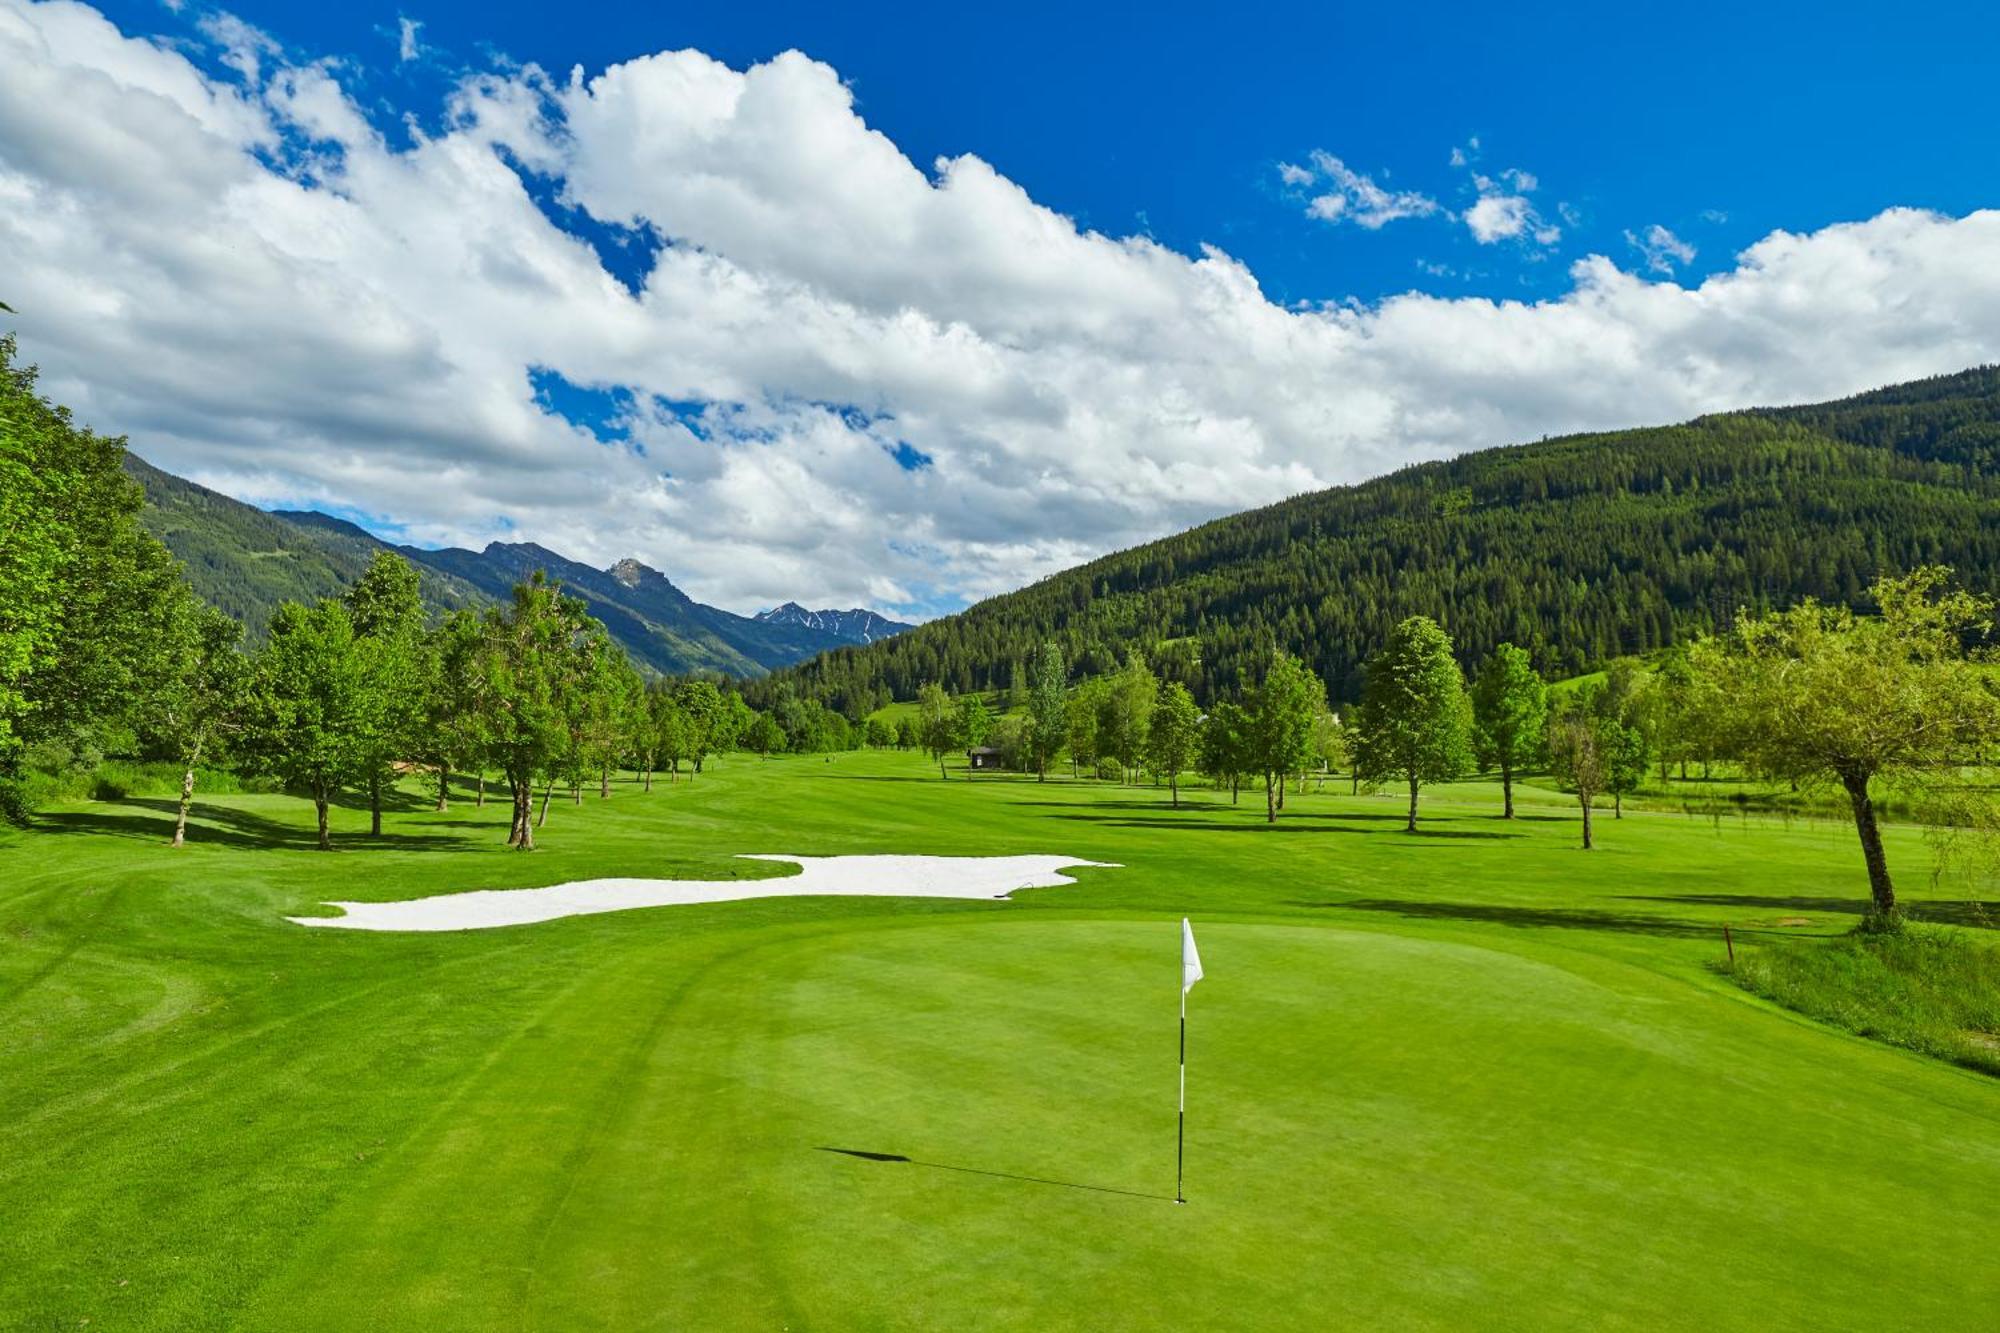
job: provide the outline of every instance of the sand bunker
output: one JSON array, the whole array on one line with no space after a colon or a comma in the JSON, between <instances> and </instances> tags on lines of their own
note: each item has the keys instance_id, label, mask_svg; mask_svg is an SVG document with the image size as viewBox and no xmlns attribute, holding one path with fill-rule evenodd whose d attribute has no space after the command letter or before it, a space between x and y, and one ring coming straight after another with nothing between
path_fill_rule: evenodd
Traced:
<instances>
[{"instance_id":1,"label":"sand bunker","mask_svg":"<svg viewBox=\"0 0 2000 1333\"><path fill-rule=\"evenodd\" d=\"M343 917L288 917L303 926L382 931L460 931L529 924L563 917L662 906L710 903L769 897L827 895L984 899L1005 898L1015 890L1075 883L1062 869L1079 866L1116 868L1114 864L1050 855L971 857L904 855L857 855L822 857L754 855L743 858L798 864L798 875L752 880L698 881L627 878L586 880L533 889L474 891L393 902L333 902L326 905L343 909Z\"/></svg>"}]
</instances>

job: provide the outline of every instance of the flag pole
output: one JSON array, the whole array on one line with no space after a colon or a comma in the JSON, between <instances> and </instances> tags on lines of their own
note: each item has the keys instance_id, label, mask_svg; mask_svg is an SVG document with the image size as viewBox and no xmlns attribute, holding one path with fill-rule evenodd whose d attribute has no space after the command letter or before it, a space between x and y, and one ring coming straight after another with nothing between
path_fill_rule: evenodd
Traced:
<instances>
[{"instance_id":1,"label":"flag pole","mask_svg":"<svg viewBox=\"0 0 2000 1333\"><path fill-rule=\"evenodd\" d=\"M1179 1056L1179 1099L1177 1129L1176 1190L1175 1202L1184 1205L1183 1181L1186 1065L1186 1004L1187 988L1184 984L1180 991Z\"/></svg>"},{"instance_id":2,"label":"flag pole","mask_svg":"<svg viewBox=\"0 0 2000 1333\"><path fill-rule=\"evenodd\" d=\"M1183 1180L1185 1125L1187 991L1204 975L1189 920L1182 918L1181 941L1180 1023L1179 1038L1179 1087L1176 1160L1176 1204L1185 1203Z\"/></svg>"}]
</instances>

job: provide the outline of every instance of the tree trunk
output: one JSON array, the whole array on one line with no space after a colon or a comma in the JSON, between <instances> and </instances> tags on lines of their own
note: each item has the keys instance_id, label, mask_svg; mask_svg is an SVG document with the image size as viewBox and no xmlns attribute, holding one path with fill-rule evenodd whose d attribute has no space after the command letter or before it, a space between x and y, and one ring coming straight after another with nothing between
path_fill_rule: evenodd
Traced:
<instances>
[{"instance_id":1,"label":"tree trunk","mask_svg":"<svg viewBox=\"0 0 2000 1333\"><path fill-rule=\"evenodd\" d=\"M1622 820L1622 792L1614 790L1614 819L1618 819Z\"/></svg>"},{"instance_id":2,"label":"tree trunk","mask_svg":"<svg viewBox=\"0 0 2000 1333\"><path fill-rule=\"evenodd\" d=\"M1277 780L1276 808L1281 811L1285 808L1287 780L1288 774L1280 773Z\"/></svg>"},{"instance_id":3,"label":"tree trunk","mask_svg":"<svg viewBox=\"0 0 2000 1333\"><path fill-rule=\"evenodd\" d=\"M644 770L644 791L648 793L652 790L653 769L649 763Z\"/></svg>"},{"instance_id":4,"label":"tree trunk","mask_svg":"<svg viewBox=\"0 0 2000 1333\"><path fill-rule=\"evenodd\" d=\"M371 836L380 837L382 832L381 791L380 772L371 774L370 779Z\"/></svg>"},{"instance_id":5,"label":"tree trunk","mask_svg":"<svg viewBox=\"0 0 2000 1333\"><path fill-rule=\"evenodd\" d=\"M1358 766L1351 771L1351 785L1350 796L1358 796L1358 789L1359 779Z\"/></svg>"},{"instance_id":6,"label":"tree trunk","mask_svg":"<svg viewBox=\"0 0 2000 1333\"><path fill-rule=\"evenodd\" d=\"M1230 778L1230 789L1233 806L1240 804L1240 775L1232 774Z\"/></svg>"},{"instance_id":7,"label":"tree trunk","mask_svg":"<svg viewBox=\"0 0 2000 1333\"><path fill-rule=\"evenodd\" d=\"M1276 788L1275 777L1271 772L1265 772L1265 777L1267 800L1267 823L1275 823L1277 809Z\"/></svg>"},{"instance_id":8,"label":"tree trunk","mask_svg":"<svg viewBox=\"0 0 2000 1333\"><path fill-rule=\"evenodd\" d=\"M483 770L478 775L476 805L479 809L485 805L486 786L486 780Z\"/></svg>"},{"instance_id":9,"label":"tree trunk","mask_svg":"<svg viewBox=\"0 0 2000 1333\"><path fill-rule=\"evenodd\" d=\"M540 810L534 822L535 827L540 827L545 823L555 782L555 777L551 776L546 784Z\"/></svg>"},{"instance_id":10,"label":"tree trunk","mask_svg":"<svg viewBox=\"0 0 2000 1333\"><path fill-rule=\"evenodd\" d=\"M1514 806L1512 796L1512 780L1511 765L1503 761L1501 768L1503 787L1503 819L1511 819L1515 817Z\"/></svg>"},{"instance_id":11,"label":"tree trunk","mask_svg":"<svg viewBox=\"0 0 2000 1333\"><path fill-rule=\"evenodd\" d=\"M195 766L191 759L184 772L178 808L177 819L171 843L172 847L179 848L184 845L187 820L195 783Z\"/></svg>"},{"instance_id":12,"label":"tree trunk","mask_svg":"<svg viewBox=\"0 0 2000 1333\"><path fill-rule=\"evenodd\" d=\"M943 752L939 751L935 755L940 771L941 780L948 780L948 774L946 770Z\"/></svg>"},{"instance_id":13,"label":"tree trunk","mask_svg":"<svg viewBox=\"0 0 2000 1333\"><path fill-rule=\"evenodd\" d=\"M530 851L534 850L532 811L532 787L530 778L525 778L514 784L514 818L516 834L511 840L518 851Z\"/></svg>"},{"instance_id":14,"label":"tree trunk","mask_svg":"<svg viewBox=\"0 0 2000 1333\"><path fill-rule=\"evenodd\" d=\"M327 794L323 788L315 790L315 805L317 821L318 849L324 851L332 850L329 831L328 804Z\"/></svg>"},{"instance_id":15,"label":"tree trunk","mask_svg":"<svg viewBox=\"0 0 2000 1333\"><path fill-rule=\"evenodd\" d=\"M1582 814L1582 849L1587 850L1593 849L1592 806L1590 798L1586 795L1579 795Z\"/></svg>"},{"instance_id":16,"label":"tree trunk","mask_svg":"<svg viewBox=\"0 0 2000 1333\"><path fill-rule=\"evenodd\" d=\"M1406 831L1413 833L1417 831L1419 789L1419 780L1413 775L1408 779L1409 803Z\"/></svg>"},{"instance_id":17,"label":"tree trunk","mask_svg":"<svg viewBox=\"0 0 2000 1333\"><path fill-rule=\"evenodd\" d=\"M442 763L437 766L437 797L435 807L435 812L445 812L448 808L448 794L449 772L448 765Z\"/></svg>"},{"instance_id":18,"label":"tree trunk","mask_svg":"<svg viewBox=\"0 0 2000 1333\"><path fill-rule=\"evenodd\" d=\"M1168 783L1170 790L1172 808L1178 809L1178 769L1169 776Z\"/></svg>"},{"instance_id":19,"label":"tree trunk","mask_svg":"<svg viewBox=\"0 0 2000 1333\"><path fill-rule=\"evenodd\" d=\"M1874 807L1868 791L1868 774L1841 774L1842 782L1850 798L1855 822L1869 876L1873 906L1871 915L1886 917L1893 915L1897 909L1897 900L1888 869Z\"/></svg>"}]
</instances>

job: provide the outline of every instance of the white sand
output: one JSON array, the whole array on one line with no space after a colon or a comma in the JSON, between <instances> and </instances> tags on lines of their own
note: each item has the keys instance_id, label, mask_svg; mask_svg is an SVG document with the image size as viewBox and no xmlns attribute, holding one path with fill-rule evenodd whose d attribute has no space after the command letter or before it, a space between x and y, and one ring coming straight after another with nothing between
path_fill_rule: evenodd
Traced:
<instances>
[{"instance_id":1,"label":"white sand","mask_svg":"<svg viewBox=\"0 0 2000 1333\"><path fill-rule=\"evenodd\" d=\"M533 889L475 891L392 902L332 902L345 916L287 918L303 926L382 931L460 931L528 924L570 916L661 906L722 902L765 897L828 895L982 899L1005 898L1015 890L1073 884L1075 880L1060 872L1066 867L1117 867L1072 857L1042 855L967 857L904 855L855 855L824 857L755 855L744 858L792 863L802 867L797 875L752 880L694 881L625 878L586 880Z\"/></svg>"}]
</instances>

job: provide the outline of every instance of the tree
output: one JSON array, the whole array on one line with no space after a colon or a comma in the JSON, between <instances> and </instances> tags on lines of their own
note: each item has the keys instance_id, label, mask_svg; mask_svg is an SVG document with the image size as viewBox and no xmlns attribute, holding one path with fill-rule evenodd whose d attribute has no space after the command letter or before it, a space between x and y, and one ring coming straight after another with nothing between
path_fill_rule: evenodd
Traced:
<instances>
[{"instance_id":1,"label":"tree","mask_svg":"<svg viewBox=\"0 0 2000 1333\"><path fill-rule=\"evenodd\" d=\"M956 730L957 741L970 749L985 746L993 728L994 718L983 697L975 694L961 698ZM968 779L972 778L973 770L968 767Z\"/></svg>"},{"instance_id":2,"label":"tree","mask_svg":"<svg viewBox=\"0 0 2000 1333\"><path fill-rule=\"evenodd\" d=\"M1848 797L1871 888L1870 925L1891 926L1900 918L1871 789L1878 779L1935 791L1963 786L1959 767L1982 756L2000 736L2000 699L1992 678L1965 647L1991 635L1993 606L1990 600L1948 587L1949 570L1926 566L1902 577L1881 577L1871 589L1880 614L1865 616L1810 600L1788 610L1741 619L1733 638L1700 640L1689 654L1694 671L1713 680L1711 725L1726 749L1759 775L1802 782L1836 781Z\"/></svg>"},{"instance_id":3,"label":"tree","mask_svg":"<svg viewBox=\"0 0 2000 1333\"><path fill-rule=\"evenodd\" d=\"M308 794L316 810L319 849L331 850L328 809L333 796L345 786L365 781L374 770L376 738L381 734L382 693L375 685L374 643L357 636L346 604L327 599L311 607L284 602L273 617L266 646L257 657L249 739L254 764Z\"/></svg>"},{"instance_id":4,"label":"tree","mask_svg":"<svg viewBox=\"0 0 2000 1333\"><path fill-rule=\"evenodd\" d=\"M878 717L872 717L867 720L865 730L866 743L871 748L879 750L893 747L897 740L896 731L886 720Z\"/></svg>"},{"instance_id":5,"label":"tree","mask_svg":"<svg viewBox=\"0 0 2000 1333\"><path fill-rule=\"evenodd\" d=\"M958 747L958 715L942 685L931 681L921 688L918 695L918 729L922 744L939 767L941 778L948 778L944 757Z\"/></svg>"},{"instance_id":6,"label":"tree","mask_svg":"<svg viewBox=\"0 0 2000 1333\"><path fill-rule=\"evenodd\" d=\"M692 679L682 682L676 689L676 702L686 722L686 752L690 763L691 777L700 773L707 756L717 750L732 717L721 692L708 680Z\"/></svg>"},{"instance_id":7,"label":"tree","mask_svg":"<svg viewBox=\"0 0 2000 1333\"><path fill-rule=\"evenodd\" d=\"M1347 732L1339 715L1330 708L1323 705L1316 712L1312 726L1310 748L1311 756L1319 765L1320 785L1323 789L1325 776L1334 772L1348 762Z\"/></svg>"},{"instance_id":8,"label":"tree","mask_svg":"<svg viewBox=\"0 0 2000 1333\"><path fill-rule=\"evenodd\" d=\"M1202 774L1229 787L1233 804L1237 804L1242 776L1251 769L1249 737L1251 722L1241 705L1227 700L1216 703L1201 728L1198 762Z\"/></svg>"},{"instance_id":9,"label":"tree","mask_svg":"<svg viewBox=\"0 0 2000 1333\"><path fill-rule=\"evenodd\" d=\"M449 777L454 766L478 764L480 801L484 795L484 764L488 739L485 730L487 708L481 692L484 684L480 663L485 634L479 617L468 609L454 613L430 633L424 659L429 669L419 749L435 772L437 786L435 808L440 813L448 808Z\"/></svg>"},{"instance_id":10,"label":"tree","mask_svg":"<svg viewBox=\"0 0 2000 1333\"><path fill-rule=\"evenodd\" d=\"M1470 708L1448 634L1428 617L1415 616L1398 623L1385 646L1368 660L1362 703L1356 714L1356 765L1362 779L1373 783L1395 778L1407 782L1409 797L1407 831L1416 832L1420 785L1453 780L1468 770L1471 763Z\"/></svg>"},{"instance_id":11,"label":"tree","mask_svg":"<svg viewBox=\"0 0 2000 1333\"><path fill-rule=\"evenodd\" d=\"M1245 737L1252 769L1264 775L1267 798L1267 822L1274 822L1282 801L1282 784L1287 776L1303 769L1311 757L1314 720L1326 706L1324 685L1296 657L1282 651L1275 654L1253 694L1248 709L1248 727Z\"/></svg>"},{"instance_id":12,"label":"tree","mask_svg":"<svg viewBox=\"0 0 2000 1333\"><path fill-rule=\"evenodd\" d=\"M1658 696L1649 679L1641 676L1626 663L1619 663L1608 674L1604 685L1587 693L1598 722L1598 747L1603 769L1603 786L1614 796L1614 818L1622 819L1622 795L1636 790L1643 780L1651 759L1651 735L1655 733L1653 710Z\"/></svg>"},{"instance_id":13,"label":"tree","mask_svg":"<svg viewBox=\"0 0 2000 1333\"><path fill-rule=\"evenodd\" d=\"M1503 818L1514 818L1512 788L1515 775L1536 762L1542 753L1548 710L1547 685L1533 667L1528 652L1510 643L1501 643L1483 663L1470 692L1474 724L1472 738L1478 760L1484 767L1500 769L1503 786Z\"/></svg>"},{"instance_id":14,"label":"tree","mask_svg":"<svg viewBox=\"0 0 2000 1333\"><path fill-rule=\"evenodd\" d=\"M1145 759L1150 717L1158 695L1158 682L1139 653L1129 654L1123 667L1105 680L1099 694L1096 748L1099 757L1111 759L1119 765L1122 778L1128 781Z\"/></svg>"},{"instance_id":15,"label":"tree","mask_svg":"<svg viewBox=\"0 0 2000 1333\"><path fill-rule=\"evenodd\" d=\"M1105 699L1109 689L1107 680L1102 677L1093 677L1081 681L1070 691L1065 706L1067 724L1065 742L1072 761L1072 777L1076 776L1079 766L1087 767L1095 776L1100 759L1099 725Z\"/></svg>"},{"instance_id":16,"label":"tree","mask_svg":"<svg viewBox=\"0 0 2000 1333\"><path fill-rule=\"evenodd\" d=\"M749 749L764 759L775 750L783 749L785 737L775 718L768 713L756 713L746 731L744 739Z\"/></svg>"},{"instance_id":17,"label":"tree","mask_svg":"<svg viewBox=\"0 0 2000 1333\"><path fill-rule=\"evenodd\" d=\"M1189 766L1195 752L1198 738L1199 714L1191 694L1184 685L1176 681L1164 681L1159 684L1156 703L1151 713L1147 738L1147 761L1154 773L1167 777L1172 807L1178 808L1178 778L1180 771Z\"/></svg>"},{"instance_id":18,"label":"tree","mask_svg":"<svg viewBox=\"0 0 2000 1333\"><path fill-rule=\"evenodd\" d=\"M243 628L233 619L184 592L173 601L156 668L145 681L139 704L138 729L155 749L169 754L183 773L171 846L182 847L198 768L205 758L213 758L222 738L241 727L251 698L251 665L239 650Z\"/></svg>"},{"instance_id":19,"label":"tree","mask_svg":"<svg viewBox=\"0 0 2000 1333\"><path fill-rule=\"evenodd\" d=\"M511 605L487 612L480 664L489 756L509 784L513 809L508 843L521 851L533 851L532 794L536 777L554 766L568 737L563 695L565 677L573 672L576 643L588 622L583 602L567 597L538 570L528 582L515 586Z\"/></svg>"},{"instance_id":20,"label":"tree","mask_svg":"<svg viewBox=\"0 0 2000 1333\"><path fill-rule=\"evenodd\" d=\"M1028 719L1023 738L1036 769L1038 781L1046 781L1047 766L1060 752L1067 737L1068 723L1066 708L1067 670L1060 647L1053 640L1044 643L1032 663L1029 684Z\"/></svg>"},{"instance_id":21,"label":"tree","mask_svg":"<svg viewBox=\"0 0 2000 1333\"><path fill-rule=\"evenodd\" d=\"M919 741L916 726L913 720L907 716L899 719L895 729L895 746L900 750L908 750L918 748Z\"/></svg>"},{"instance_id":22,"label":"tree","mask_svg":"<svg viewBox=\"0 0 2000 1333\"><path fill-rule=\"evenodd\" d=\"M163 648L161 637L173 620L165 611L185 591L179 565L137 521L144 496L123 470L124 442L75 427L68 411L38 396L35 369L14 365L15 340L0 336L0 788L12 784L25 744L78 736L124 721Z\"/></svg>"},{"instance_id":23,"label":"tree","mask_svg":"<svg viewBox=\"0 0 2000 1333\"><path fill-rule=\"evenodd\" d=\"M1559 782L1576 794L1582 813L1582 849L1593 849L1592 813L1594 800L1604 787L1606 774L1605 759L1600 745L1602 718L1588 686L1565 699L1553 709L1547 725L1547 746L1552 769Z\"/></svg>"},{"instance_id":24,"label":"tree","mask_svg":"<svg viewBox=\"0 0 2000 1333\"><path fill-rule=\"evenodd\" d=\"M367 687L378 695L369 711L371 730L362 739L373 837L382 833L382 789L395 781L394 764L417 748L426 710L425 687L430 674L423 631L425 618L418 575L405 559L389 552L379 550L344 598L356 637L369 642Z\"/></svg>"}]
</instances>

